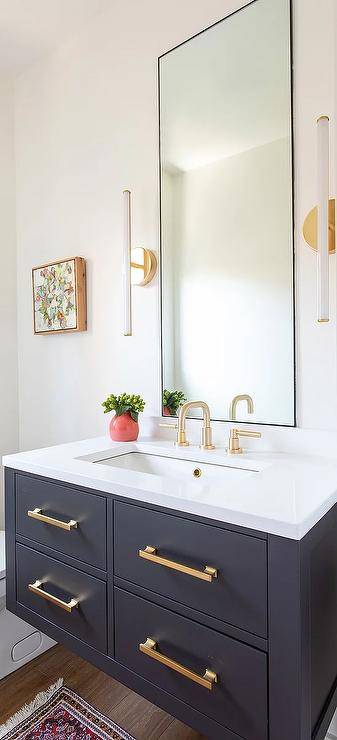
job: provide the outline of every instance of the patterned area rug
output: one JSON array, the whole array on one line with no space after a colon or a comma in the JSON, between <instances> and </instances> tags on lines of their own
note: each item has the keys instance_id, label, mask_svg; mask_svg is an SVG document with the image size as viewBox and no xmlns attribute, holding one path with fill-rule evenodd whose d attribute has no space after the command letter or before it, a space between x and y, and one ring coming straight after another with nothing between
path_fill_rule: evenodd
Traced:
<instances>
[{"instance_id":1,"label":"patterned area rug","mask_svg":"<svg viewBox=\"0 0 337 740\"><path fill-rule=\"evenodd\" d=\"M100 713L69 688L62 686L63 682L61 678L57 683L50 687L47 691L38 695L31 704L26 706L0 728L0 739L5 740L136 740L106 717Z\"/></svg>"}]
</instances>

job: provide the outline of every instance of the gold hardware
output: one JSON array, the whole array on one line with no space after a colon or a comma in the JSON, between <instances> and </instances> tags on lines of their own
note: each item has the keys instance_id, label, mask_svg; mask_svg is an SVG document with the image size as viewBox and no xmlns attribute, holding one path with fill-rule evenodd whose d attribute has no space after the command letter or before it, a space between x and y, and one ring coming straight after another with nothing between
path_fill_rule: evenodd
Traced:
<instances>
[{"instance_id":1,"label":"gold hardware","mask_svg":"<svg viewBox=\"0 0 337 740\"><path fill-rule=\"evenodd\" d=\"M157 555L157 549L151 546L146 546L144 550L140 549L138 552L139 557L163 566L186 574L211 583L218 575L218 571L214 568L209 566L205 566L204 571L201 571L170 560Z\"/></svg>"},{"instance_id":2,"label":"gold hardware","mask_svg":"<svg viewBox=\"0 0 337 740\"><path fill-rule=\"evenodd\" d=\"M186 416L190 408L201 408L203 412L203 422L201 443L200 448L210 450L214 449L214 445L212 443L212 432L210 422L210 411L208 405L203 401L187 401L179 408L178 427L176 444L179 446L188 446L189 442L186 437L185 425L186 421Z\"/></svg>"},{"instance_id":3,"label":"gold hardware","mask_svg":"<svg viewBox=\"0 0 337 740\"><path fill-rule=\"evenodd\" d=\"M202 472L200 468L195 468L193 471L193 476L197 478L200 478L202 474Z\"/></svg>"},{"instance_id":4,"label":"gold hardware","mask_svg":"<svg viewBox=\"0 0 337 740\"><path fill-rule=\"evenodd\" d=\"M229 412L229 418L232 420L236 420L236 412L237 406L240 401L247 401L248 413L250 414L254 413L254 407L253 400L250 395L246 394L242 394L234 397L230 405Z\"/></svg>"},{"instance_id":5,"label":"gold hardware","mask_svg":"<svg viewBox=\"0 0 337 740\"><path fill-rule=\"evenodd\" d=\"M217 674L207 668L203 676L202 676L188 669L184 666L158 652L158 644L153 639L148 637L145 642L139 644L139 649L142 653L166 666L192 681L211 691L215 683L217 683Z\"/></svg>"},{"instance_id":6,"label":"gold hardware","mask_svg":"<svg viewBox=\"0 0 337 740\"><path fill-rule=\"evenodd\" d=\"M179 429L178 428L178 425L173 423L174 424L168 423L159 423L159 427L165 428L169 428L175 430Z\"/></svg>"},{"instance_id":7,"label":"gold hardware","mask_svg":"<svg viewBox=\"0 0 337 740\"><path fill-rule=\"evenodd\" d=\"M317 252L317 225L318 209L316 205L308 214L305 219L303 226L303 236L308 246ZM331 198L329 201L329 254L335 253L335 199Z\"/></svg>"},{"instance_id":8,"label":"gold hardware","mask_svg":"<svg viewBox=\"0 0 337 740\"><path fill-rule=\"evenodd\" d=\"M231 429L230 434L228 452L230 454L239 454L243 453L243 448L240 447L239 442L239 436L254 438L261 438L261 433L259 432L249 431L247 430Z\"/></svg>"},{"instance_id":9,"label":"gold hardware","mask_svg":"<svg viewBox=\"0 0 337 740\"><path fill-rule=\"evenodd\" d=\"M78 523L76 520L72 520L65 522L43 514L41 508L36 508L32 511L28 510L27 513L28 517L29 517L55 527L57 527L67 531L70 531L78 527Z\"/></svg>"},{"instance_id":10,"label":"gold hardware","mask_svg":"<svg viewBox=\"0 0 337 740\"><path fill-rule=\"evenodd\" d=\"M68 603L43 590L42 589L43 584L39 579L32 584L28 584L28 590L43 599L59 607L69 613L71 613L73 609L77 608L79 605L79 601L73 598Z\"/></svg>"},{"instance_id":11,"label":"gold hardware","mask_svg":"<svg viewBox=\"0 0 337 740\"><path fill-rule=\"evenodd\" d=\"M151 282L157 271L157 259L153 251L140 247L131 250L131 281L133 285L136 285L141 287L146 285Z\"/></svg>"}]
</instances>

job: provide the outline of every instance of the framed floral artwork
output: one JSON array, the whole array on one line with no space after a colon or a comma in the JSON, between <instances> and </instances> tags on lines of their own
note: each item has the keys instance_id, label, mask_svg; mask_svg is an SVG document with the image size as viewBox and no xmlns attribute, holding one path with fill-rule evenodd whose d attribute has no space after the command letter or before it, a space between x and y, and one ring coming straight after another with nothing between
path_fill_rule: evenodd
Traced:
<instances>
[{"instance_id":1,"label":"framed floral artwork","mask_svg":"<svg viewBox=\"0 0 337 740\"><path fill-rule=\"evenodd\" d=\"M73 257L34 267L32 271L33 297L34 334L48 334L66 332L83 331L87 329L86 305L86 264L84 259L80 257Z\"/></svg>"}]
</instances>

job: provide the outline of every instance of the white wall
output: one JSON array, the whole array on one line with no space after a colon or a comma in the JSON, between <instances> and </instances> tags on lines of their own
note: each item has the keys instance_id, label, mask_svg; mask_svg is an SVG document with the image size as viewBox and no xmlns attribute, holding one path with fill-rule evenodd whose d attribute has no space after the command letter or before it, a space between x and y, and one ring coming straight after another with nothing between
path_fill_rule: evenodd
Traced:
<instances>
[{"instance_id":1,"label":"white wall","mask_svg":"<svg viewBox=\"0 0 337 740\"><path fill-rule=\"evenodd\" d=\"M14 452L18 446L17 349L16 316L16 267L15 244L15 177L14 154L14 121L13 90L12 86L8 81L0 79L0 252L1 274L0 307L0 456L7 453ZM3 487L2 483L3 473L0 469L0 530L3 526Z\"/></svg>"},{"instance_id":2,"label":"white wall","mask_svg":"<svg viewBox=\"0 0 337 740\"><path fill-rule=\"evenodd\" d=\"M122 337L121 268L122 209L121 190L128 185L134 193L134 242L158 250L158 138L156 57L240 5L239 0L210 0L207 4L176 0L166 3L149 0L141 2L116 0L108 12L99 16L57 53L39 62L17 81L16 95L19 379L20 399L20 433L22 449L102 433L107 424L98 403L109 391L137 390L147 398L147 414L159 411L159 320L157 279L145 289L134 289L134 337ZM316 201L315 182L315 116L332 108L333 69L331 63L333 24L333 0L327 1L324 15L314 0L295 0L295 158L298 348L298 424L308 428L337 430L336 325L315 324L315 257L302 240L301 229L303 218ZM89 324L88 333L35 338L32 333L30 267L53 258L80 254L88 260Z\"/></svg>"}]
</instances>

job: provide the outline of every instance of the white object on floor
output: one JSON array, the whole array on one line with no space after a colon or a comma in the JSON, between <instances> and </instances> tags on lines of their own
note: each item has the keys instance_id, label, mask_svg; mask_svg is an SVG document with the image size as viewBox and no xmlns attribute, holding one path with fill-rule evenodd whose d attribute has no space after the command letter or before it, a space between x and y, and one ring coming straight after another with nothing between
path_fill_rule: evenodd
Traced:
<instances>
[{"instance_id":1,"label":"white object on floor","mask_svg":"<svg viewBox=\"0 0 337 740\"><path fill-rule=\"evenodd\" d=\"M5 552L5 532L0 531L0 680L54 645L56 643L37 630L6 610L6 575Z\"/></svg>"}]
</instances>

